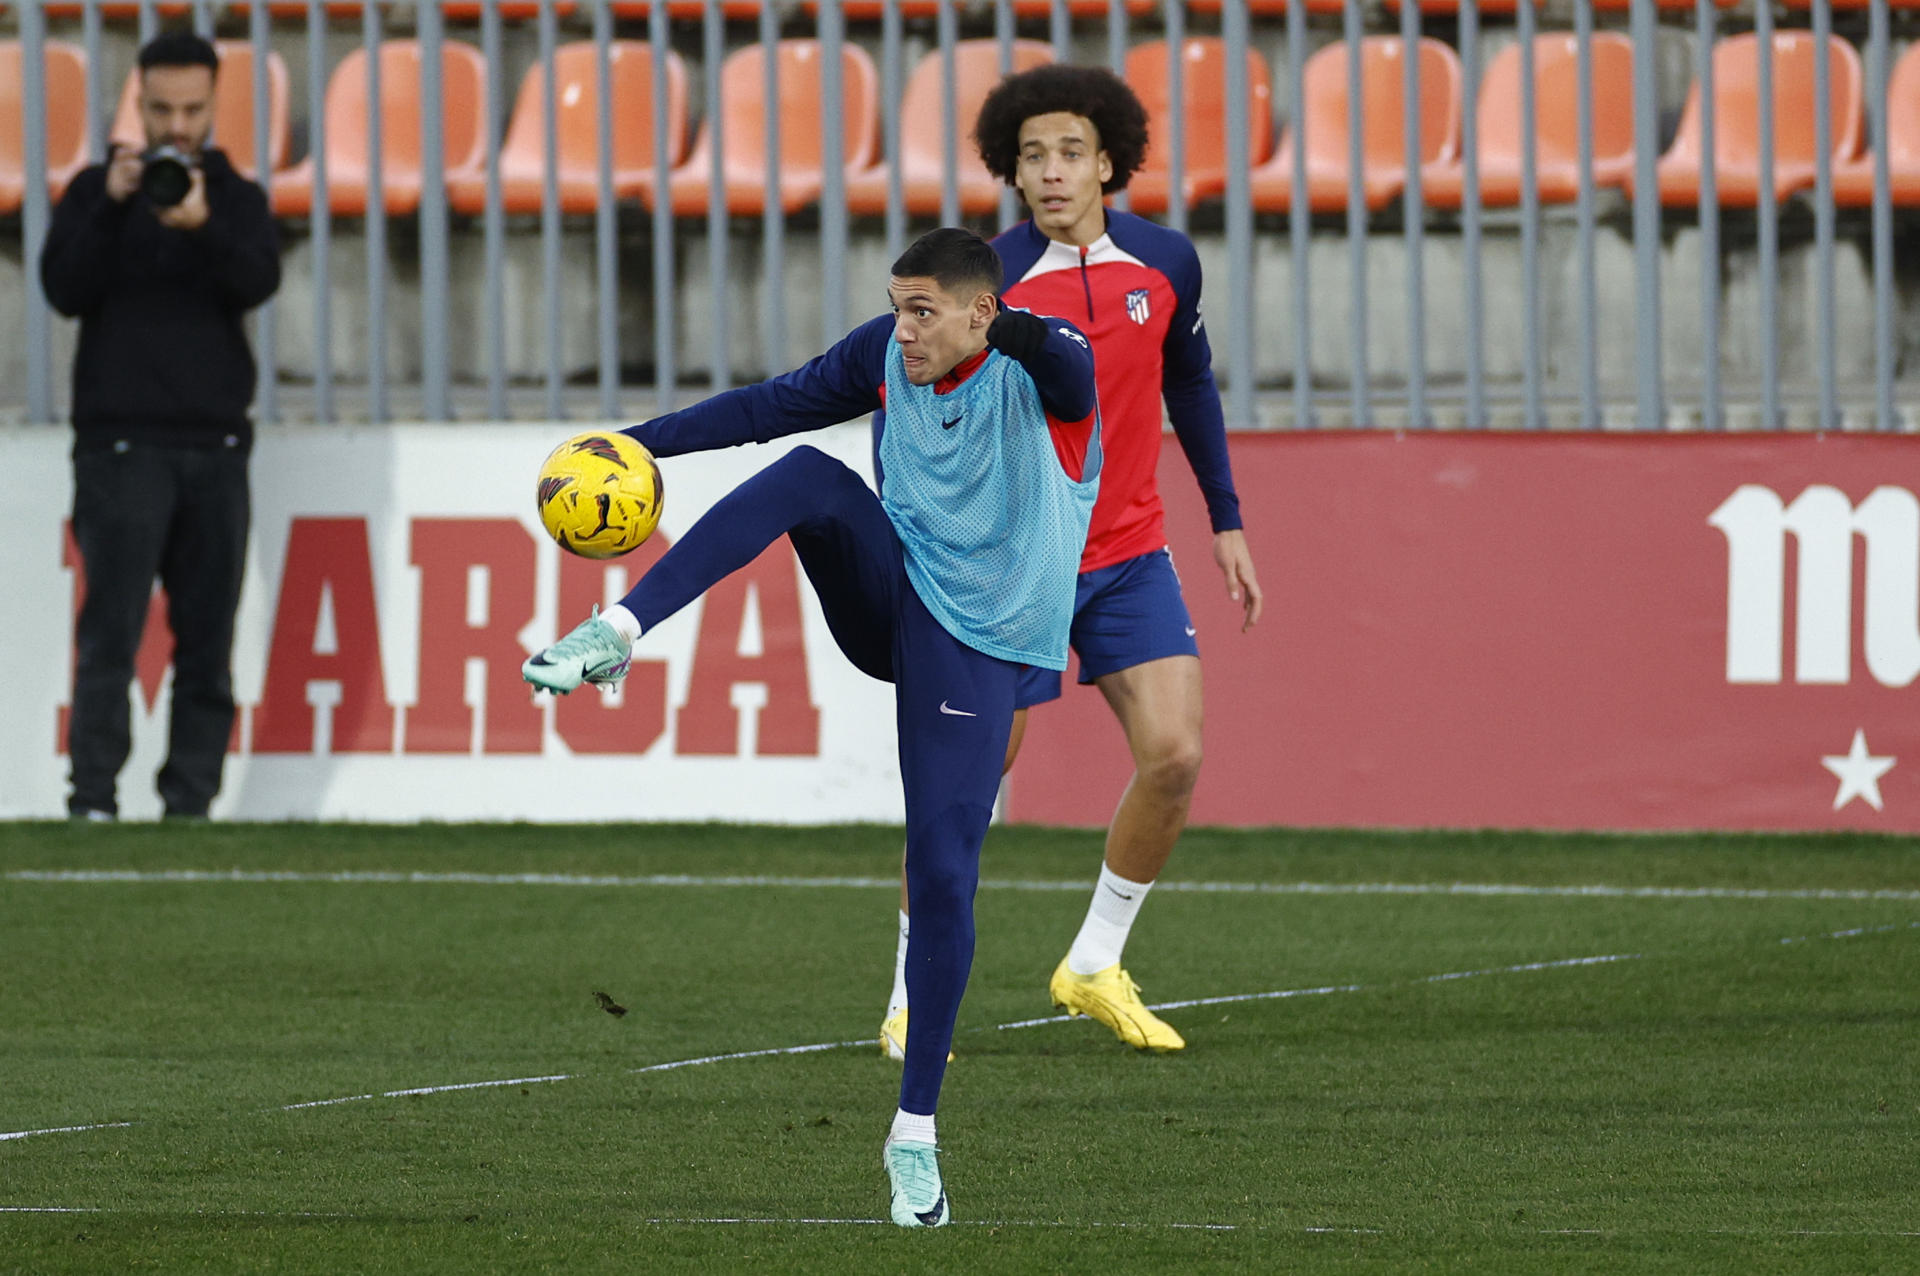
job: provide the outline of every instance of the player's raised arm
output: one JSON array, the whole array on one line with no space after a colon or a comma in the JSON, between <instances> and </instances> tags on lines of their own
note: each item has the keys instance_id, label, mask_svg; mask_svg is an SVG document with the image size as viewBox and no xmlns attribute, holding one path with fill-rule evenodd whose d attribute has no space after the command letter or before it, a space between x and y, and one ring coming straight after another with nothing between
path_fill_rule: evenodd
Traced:
<instances>
[{"instance_id":1,"label":"player's raised arm","mask_svg":"<svg viewBox=\"0 0 1920 1276\"><path fill-rule=\"evenodd\" d=\"M767 441L790 434L822 428L869 414L880 406L879 387L872 370L880 366L893 329L892 319L883 315L860 326L827 351L798 368L765 381L723 392L688 408L643 422L624 430L658 458Z\"/></svg>"},{"instance_id":2,"label":"player's raised arm","mask_svg":"<svg viewBox=\"0 0 1920 1276\"><path fill-rule=\"evenodd\" d=\"M1093 413L1096 402L1094 363L1090 343L1073 325L1062 319L1038 315L1002 304L987 332L987 344L1019 362L1032 378L1048 413L1062 421L1079 421Z\"/></svg>"}]
</instances>

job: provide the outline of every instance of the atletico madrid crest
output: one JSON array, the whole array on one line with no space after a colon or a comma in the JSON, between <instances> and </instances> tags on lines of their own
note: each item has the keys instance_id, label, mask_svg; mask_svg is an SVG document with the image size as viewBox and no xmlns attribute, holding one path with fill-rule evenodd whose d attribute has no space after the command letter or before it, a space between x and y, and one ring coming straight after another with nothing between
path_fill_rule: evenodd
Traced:
<instances>
[{"instance_id":1,"label":"atletico madrid crest","mask_svg":"<svg viewBox=\"0 0 1920 1276\"><path fill-rule=\"evenodd\" d=\"M1125 301L1127 313L1130 319L1137 324L1144 325L1150 317L1150 296L1148 288L1130 290L1126 295Z\"/></svg>"}]
</instances>

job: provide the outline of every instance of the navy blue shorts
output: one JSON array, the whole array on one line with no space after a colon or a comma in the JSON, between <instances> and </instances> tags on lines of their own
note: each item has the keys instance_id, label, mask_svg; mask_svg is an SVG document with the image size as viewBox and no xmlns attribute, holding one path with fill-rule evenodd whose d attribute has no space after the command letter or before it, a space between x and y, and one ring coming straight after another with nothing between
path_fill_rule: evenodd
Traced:
<instances>
[{"instance_id":1,"label":"navy blue shorts","mask_svg":"<svg viewBox=\"0 0 1920 1276\"><path fill-rule=\"evenodd\" d=\"M1106 675L1166 657L1198 654L1195 632L1168 549L1164 548L1079 575L1069 643L1079 657L1078 682L1084 685ZM1058 698L1062 692L1060 672L1029 666L1023 668L1015 696L1015 708L1026 708Z\"/></svg>"}]
</instances>

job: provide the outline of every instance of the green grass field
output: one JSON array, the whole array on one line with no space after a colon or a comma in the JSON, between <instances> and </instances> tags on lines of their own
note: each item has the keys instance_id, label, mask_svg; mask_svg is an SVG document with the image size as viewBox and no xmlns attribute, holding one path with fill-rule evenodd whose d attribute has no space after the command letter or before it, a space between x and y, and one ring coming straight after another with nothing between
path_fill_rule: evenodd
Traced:
<instances>
[{"instance_id":1,"label":"green grass field","mask_svg":"<svg viewBox=\"0 0 1920 1276\"><path fill-rule=\"evenodd\" d=\"M1079 921L1099 855L1098 835L1008 828L989 838L978 905L980 945L941 1109L943 1163L956 1225L910 1234L888 1225L880 1150L899 1073L871 1046L889 984L899 830L887 829L10 825L0 838L0 1272L1079 1271L1920 1271L1920 843L1867 837L1640 837L1193 831L1137 926L1127 960L1153 1002L1235 998L1165 1011L1192 1044L1179 1056L1139 1056L1087 1021L1054 1021L1044 984ZM722 1055L855 1041L860 1045L650 1068ZM603 878L596 883L507 880L523 873Z\"/></svg>"}]
</instances>

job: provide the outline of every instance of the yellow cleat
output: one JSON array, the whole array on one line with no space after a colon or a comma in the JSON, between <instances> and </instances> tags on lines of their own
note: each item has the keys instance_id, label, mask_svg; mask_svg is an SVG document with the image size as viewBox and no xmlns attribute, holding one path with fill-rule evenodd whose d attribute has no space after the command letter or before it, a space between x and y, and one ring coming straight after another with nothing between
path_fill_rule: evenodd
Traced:
<instances>
[{"instance_id":1,"label":"yellow cleat","mask_svg":"<svg viewBox=\"0 0 1920 1276\"><path fill-rule=\"evenodd\" d=\"M882 1052L888 1059L898 1062L904 1062L909 1008L903 1007L888 1015L883 1021L880 1031L879 1041ZM949 1063L955 1058L950 1050L947 1059Z\"/></svg>"},{"instance_id":2,"label":"yellow cleat","mask_svg":"<svg viewBox=\"0 0 1920 1276\"><path fill-rule=\"evenodd\" d=\"M1153 1014L1141 1000L1139 987L1118 963L1090 976L1073 973L1064 958L1051 977L1049 989L1053 1004L1073 1016L1085 1015L1109 1027L1124 1042L1136 1048L1165 1052L1183 1049L1186 1043L1181 1035L1170 1025Z\"/></svg>"}]
</instances>

